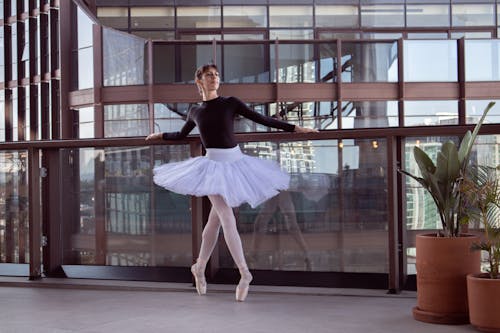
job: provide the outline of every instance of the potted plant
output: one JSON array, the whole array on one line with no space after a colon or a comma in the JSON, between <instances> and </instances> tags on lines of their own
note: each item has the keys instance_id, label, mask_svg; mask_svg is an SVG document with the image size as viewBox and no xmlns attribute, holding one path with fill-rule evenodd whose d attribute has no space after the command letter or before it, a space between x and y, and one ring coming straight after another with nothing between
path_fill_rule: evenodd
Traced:
<instances>
[{"instance_id":1,"label":"potted plant","mask_svg":"<svg viewBox=\"0 0 500 333\"><path fill-rule=\"evenodd\" d=\"M462 233L461 226L465 219L461 219L459 209L461 202L460 184L469 166L470 154L477 135L486 115L495 103L490 101L472 133L467 130L458 148L453 141L447 141L442 144L436 158L436 164L432 161L428 154L416 146L413 151L420 175L416 175L404 170L398 170L402 173L416 180L431 196L437 208L443 228L436 233L417 235L416 240L417 300L417 306L413 308L413 315L416 320L433 323L448 324L465 324L469 323L466 283L466 276L470 273L476 273L480 271L480 254L470 250L473 243L480 239L476 236Z\"/></svg>"},{"instance_id":2,"label":"potted plant","mask_svg":"<svg viewBox=\"0 0 500 333\"><path fill-rule=\"evenodd\" d=\"M472 274L467 274L467 285L470 321L478 330L486 332L500 332L500 285L500 276L499 272L500 260L500 184L497 174L498 168L479 167L465 178L461 185L461 191L464 198L463 210L466 218L480 222L480 226L485 229L480 242L473 244L473 250L484 251L487 258L486 273Z\"/></svg>"}]
</instances>

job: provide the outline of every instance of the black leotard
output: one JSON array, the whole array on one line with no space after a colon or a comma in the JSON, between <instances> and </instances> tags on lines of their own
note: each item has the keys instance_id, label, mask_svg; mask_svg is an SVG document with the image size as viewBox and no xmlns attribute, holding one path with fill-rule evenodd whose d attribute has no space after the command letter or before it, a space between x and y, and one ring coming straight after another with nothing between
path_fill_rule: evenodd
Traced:
<instances>
[{"instance_id":1,"label":"black leotard","mask_svg":"<svg viewBox=\"0 0 500 333\"><path fill-rule=\"evenodd\" d=\"M218 97L209 101L205 101L199 106L193 107L188 113L186 122L180 131L161 134L164 140L176 140L185 138L197 125L199 129L201 140L205 148L232 148L237 145L234 133L234 119L237 114L263 125L291 132L295 130L295 125L262 115L250 109L249 107L236 97Z\"/></svg>"}]
</instances>

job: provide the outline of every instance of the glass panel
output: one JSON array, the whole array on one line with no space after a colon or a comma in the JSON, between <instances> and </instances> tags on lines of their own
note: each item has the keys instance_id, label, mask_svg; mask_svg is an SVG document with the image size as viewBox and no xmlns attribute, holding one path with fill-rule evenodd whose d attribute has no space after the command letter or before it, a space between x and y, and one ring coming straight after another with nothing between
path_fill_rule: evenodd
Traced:
<instances>
[{"instance_id":1,"label":"glass panel","mask_svg":"<svg viewBox=\"0 0 500 333\"><path fill-rule=\"evenodd\" d=\"M102 25L109 27L112 27L116 29L128 29L128 7L97 7L97 15Z\"/></svg>"},{"instance_id":2,"label":"glass panel","mask_svg":"<svg viewBox=\"0 0 500 333\"><path fill-rule=\"evenodd\" d=\"M292 124L319 129L337 129L336 117L337 113L336 107L337 103L332 101L333 102L326 102L322 104L319 102L283 102L270 104L270 115L274 116L279 115L279 118L283 118L288 122Z\"/></svg>"},{"instance_id":3,"label":"glass panel","mask_svg":"<svg viewBox=\"0 0 500 333\"><path fill-rule=\"evenodd\" d=\"M263 27L263 28L267 27L267 14L265 6L224 6L223 26L226 28L235 27L245 27L252 28Z\"/></svg>"},{"instance_id":4,"label":"glass panel","mask_svg":"<svg viewBox=\"0 0 500 333\"><path fill-rule=\"evenodd\" d=\"M78 6L77 14L78 36L78 44L77 46L79 49L91 46L93 45L93 22Z\"/></svg>"},{"instance_id":5,"label":"glass panel","mask_svg":"<svg viewBox=\"0 0 500 333\"><path fill-rule=\"evenodd\" d=\"M449 9L449 5L436 5L424 4L412 5L408 4L406 9L407 21L406 23L408 27L423 27L450 26Z\"/></svg>"},{"instance_id":6,"label":"glass panel","mask_svg":"<svg viewBox=\"0 0 500 333\"><path fill-rule=\"evenodd\" d=\"M148 107L146 104L128 104L124 105L104 105L104 137L119 137L142 136L148 135L150 133Z\"/></svg>"},{"instance_id":7,"label":"glass panel","mask_svg":"<svg viewBox=\"0 0 500 333\"><path fill-rule=\"evenodd\" d=\"M441 33L408 33L407 38L410 39L448 39L448 34L447 32L443 32Z\"/></svg>"},{"instance_id":8,"label":"glass panel","mask_svg":"<svg viewBox=\"0 0 500 333\"><path fill-rule=\"evenodd\" d=\"M282 29L271 29L269 32L270 39L275 40L273 39L288 40L294 40L313 39L314 35L314 31L311 29L298 29L294 30Z\"/></svg>"},{"instance_id":9,"label":"glass panel","mask_svg":"<svg viewBox=\"0 0 500 333\"><path fill-rule=\"evenodd\" d=\"M219 45L216 46L216 53L215 51L217 57L214 62L213 55L214 54L212 45L208 44L204 45L203 44L199 45L180 45L181 56L179 58L181 62L180 66L181 68L181 75L180 82L187 82L194 83L194 74L197 67L207 63L212 63L221 64L221 46ZM224 77L220 78L223 82Z\"/></svg>"},{"instance_id":10,"label":"glass panel","mask_svg":"<svg viewBox=\"0 0 500 333\"><path fill-rule=\"evenodd\" d=\"M451 35L451 39L459 39L463 37L467 39L484 39L493 37L491 31L488 31L484 32L452 32Z\"/></svg>"},{"instance_id":11,"label":"glass panel","mask_svg":"<svg viewBox=\"0 0 500 333\"><path fill-rule=\"evenodd\" d=\"M312 6L269 6L269 26L273 28L284 27L294 27L298 28L311 27L313 26L313 10Z\"/></svg>"},{"instance_id":12,"label":"glass panel","mask_svg":"<svg viewBox=\"0 0 500 333\"><path fill-rule=\"evenodd\" d=\"M89 47L78 50L78 89L85 89L94 87L93 66L93 47Z\"/></svg>"},{"instance_id":13,"label":"glass panel","mask_svg":"<svg viewBox=\"0 0 500 333\"><path fill-rule=\"evenodd\" d=\"M466 100L466 124L476 124L482 115L484 110L488 104L488 103L492 101L497 102L493 107L488 113L484 121L486 123L500 123L500 100L494 100L488 99L490 100Z\"/></svg>"},{"instance_id":14,"label":"glass panel","mask_svg":"<svg viewBox=\"0 0 500 333\"><path fill-rule=\"evenodd\" d=\"M374 40L379 39L399 39L403 37L403 34L401 33L377 33L366 32L362 33L362 38L365 39L370 39Z\"/></svg>"},{"instance_id":15,"label":"glass panel","mask_svg":"<svg viewBox=\"0 0 500 333\"><path fill-rule=\"evenodd\" d=\"M11 24L11 62L12 60L11 69L11 80L16 80L18 79L17 62L18 61L17 54L17 24L13 24L12 26Z\"/></svg>"},{"instance_id":16,"label":"glass panel","mask_svg":"<svg viewBox=\"0 0 500 333\"><path fill-rule=\"evenodd\" d=\"M398 64L397 42L389 43L379 42L375 43L345 42L342 45L342 82L398 82Z\"/></svg>"},{"instance_id":17,"label":"glass panel","mask_svg":"<svg viewBox=\"0 0 500 333\"><path fill-rule=\"evenodd\" d=\"M86 108L81 108L77 110L78 122L77 126L78 130L77 138L94 138L95 136L94 125L95 127L94 116L94 107L88 107Z\"/></svg>"},{"instance_id":18,"label":"glass panel","mask_svg":"<svg viewBox=\"0 0 500 333\"><path fill-rule=\"evenodd\" d=\"M357 6L331 6L323 5L325 6L317 5L315 13L316 27L346 27L355 28L359 26L359 14Z\"/></svg>"},{"instance_id":19,"label":"glass panel","mask_svg":"<svg viewBox=\"0 0 500 333\"><path fill-rule=\"evenodd\" d=\"M319 48L320 58L319 63L320 75L319 82L337 82L337 72L336 74L337 66L337 43L323 43L319 44Z\"/></svg>"},{"instance_id":20,"label":"glass panel","mask_svg":"<svg viewBox=\"0 0 500 333\"><path fill-rule=\"evenodd\" d=\"M182 33L178 36L180 36L179 40L194 41L206 41L221 40L222 38L221 34L213 34L203 33L199 34L191 33Z\"/></svg>"},{"instance_id":21,"label":"glass panel","mask_svg":"<svg viewBox=\"0 0 500 333\"><path fill-rule=\"evenodd\" d=\"M424 126L447 125L454 125L458 124L458 102L454 100L439 101L404 101L404 126Z\"/></svg>"},{"instance_id":22,"label":"glass panel","mask_svg":"<svg viewBox=\"0 0 500 333\"><path fill-rule=\"evenodd\" d=\"M18 141L18 92L18 88L14 88L10 91L12 91L11 97L12 107L12 140L14 141Z\"/></svg>"},{"instance_id":23,"label":"glass panel","mask_svg":"<svg viewBox=\"0 0 500 333\"><path fill-rule=\"evenodd\" d=\"M134 29L150 28L157 29L170 28L174 28L175 21L174 18L175 13L173 7L130 7L131 24L131 28Z\"/></svg>"},{"instance_id":24,"label":"glass panel","mask_svg":"<svg viewBox=\"0 0 500 333\"><path fill-rule=\"evenodd\" d=\"M226 40L263 40L264 38L264 33L246 34L245 34L225 33L224 32L223 39Z\"/></svg>"},{"instance_id":25,"label":"glass panel","mask_svg":"<svg viewBox=\"0 0 500 333\"><path fill-rule=\"evenodd\" d=\"M279 66L278 72L279 78L278 82L283 83L310 82L316 82L316 74L314 54L314 44L278 44ZM270 50L271 60L270 60L272 71L271 69L272 82L277 82L275 63L276 54L275 49L275 45L271 45Z\"/></svg>"},{"instance_id":26,"label":"glass panel","mask_svg":"<svg viewBox=\"0 0 500 333\"><path fill-rule=\"evenodd\" d=\"M153 46L153 77L154 83L158 84L165 83L170 83L175 82L175 45L162 44L154 43Z\"/></svg>"},{"instance_id":27,"label":"glass panel","mask_svg":"<svg viewBox=\"0 0 500 333\"><path fill-rule=\"evenodd\" d=\"M29 41L30 39L29 24L27 23L22 25L22 26L24 30L24 36L23 40L24 44L22 47L22 52L20 56L21 65L21 69L23 78L28 78L30 75L30 46Z\"/></svg>"},{"instance_id":28,"label":"glass panel","mask_svg":"<svg viewBox=\"0 0 500 333\"><path fill-rule=\"evenodd\" d=\"M206 7L177 7L177 28L220 28L221 24L221 7L217 6L210 6Z\"/></svg>"},{"instance_id":29,"label":"glass panel","mask_svg":"<svg viewBox=\"0 0 500 333\"><path fill-rule=\"evenodd\" d=\"M191 216L188 197L175 194L153 185L151 171L154 166L163 163L183 160L189 158L189 147L184 145L169 146L145 147L122 147L98 149L61 150L61 154L79 156L76 172L79 177L66 181L65 188L74 188L79 202L79 218L73 223L64 223L65 233L71 236L65 246L64 264L91 264L121 266L189 266L192 261L191 236ZM67 164L66 168L74 168Z\"/></svg>"},{"instance_id":30,"label":"glass panel","mask_svg":"<svg viewBox=\"0 0 500 333\"><path fill-rule=\"evenodd\" d=\"M359 128L373 128L394 127L399 125L398 120L398 101L357 101L355 102L343 102L342 111L342 128L346 129Z\"/></svg>"},{"instance_id":31,"label":"glass panel","mask_svg":"<svg viewBox=\"0 0 500 333\"><path fill-rule=\"evenodd\" d=\"M31 136L30 115L30 87L28 86L24 88L24 95L25 93L24 100L24 109L25 107L24 114L24 140L29 141L27 140L31 140Z\"/></svg>"},{"instance_id":32,"label":"glass panel","mask_svg":"<svg viewBox=\"0 0 500 333\"><path fill-rule=\"evenodd\" d=\"M495 26L494 19L495 15L494 8L494 4L452 4L452 26Z\"/></svg>"},{"instance_id":33,"label":"glass panel","mask_svg":"<svg viewBox=\"0 0 500 333\"><path fill-rule=\"evenodd\" d=\"M500 81L500 40L465 40L465 59L466 81Z\"/></svg>"},{"instance_id":34,"label":"glass panel","mask_svg":"<svg viewBox=\"0 0 500 333\"><path fill-rule=\"evenodd\" d=\"M405 13L403 5L361 5L361 25L364 27L404 27L404 13Z\"/></svg>"},{"instance_id":35,"label":"glass panel","mask_svg":"<svg viewBox=\"0 0 500 333\"><path fill-rule=\"evenodd\" d=\"M184 126L187 114L192 104L178 103L155 103L154 106L154 132L175 132L180 130ZM196 126L190 134L198 134L199 132Z\"/></svg>"},{"instance_id":36,"label":"glass panel","mask_svg":"<svg viewBox=\"0 0 500 333\"><path fill-rule=\"evenodd\" d=\"M28 217L29 213L28 198L28 188L27 151L0 151L0 263L29 263L29 228Z\"/></svg>"},{"instance_id":37,"label":"glass panel","mask_svg":"<svg viewBox=\"0 0 500 333\"><path fill-rule=\"evenodd\" d=\"M139 37L144 39L161 40L174 40L175 38L175 32L173 31L131 31L132 34Z\"/></svg>"},{"instance_id":38,"label":"glass panel","mask_svg":"<svg viewBox=\"0 0 500 333\"><path fill-rule=\"evenodd\" d=\"M457 45L456 41L439 41L441 40L431 41L409 40L403 42L404 52L404 76L406 82L434 81L451 82L457 81Z\"/></svg>"},{"instance_id":39,"label":"glass panel","mask_svg":"<svg viewBox=\"0 0 500 333\"><path fill-rule=\"evenodd\" d=\"M337 129L337 118L336 101L326 102L290 102L285 102L265 104L261 103L246 103L254 111L264 115L284 120L292 124L320 129ZM242 117L235 118L235 132L265 132L280 131L275 129L264 126Z\"/></svg>"},{"instance_id":40,"label":"glass panel","mask_svg":"<svg viewBox=\"0 0 500 333\"><path fill-rule=\"evenodd\" d=\"M136 85L145 84L146 80L146 44L146 40L134 36L110 29L103 29L103 77L105 86L124 85Z\"/></svg>"},{"instance_id":41,"label":"glass panel","mask_svg":"<svg viewBox=\"0 0 500 333\"><path fill-rule=\"evenodd\" d=\"M266 59L267 44L229 44L223 46L224 58L224 67L223 72L224 82L231 83L265 83L270 82L269 69L268 64L262 59Z\"/></svg>"},{"instance_id":42,"label":"glass panel","mask_svg":"<svg viewBox=\"0 0 500 333\"><path fill-rule=\"evenodd\" d=\"M238 211L238 225L250 267L256 269L295 271L374 272L387 272L387 198L379 193L386 193L386 145L384 140L322 140L276 143L265 142L245 143L240 145L243 151L249 155L275 160L291 175L290 189L267 201L255 209L251 209L248 205L241 206ZM225 247L219 251L221 267L230 267L234 265ZM352 242L362 233L365 240L361 246Z\"/></svg>"},{"instance_id":43,"label":"glass panel","mask_svg":"<svg viewBox=\"0 0 500 333\"><path fill-rule=\"evenodd\" d=\"M357 32L320 32L318 33L319 39L360 39L361 33Z\"/></svg>"}]
</instances>

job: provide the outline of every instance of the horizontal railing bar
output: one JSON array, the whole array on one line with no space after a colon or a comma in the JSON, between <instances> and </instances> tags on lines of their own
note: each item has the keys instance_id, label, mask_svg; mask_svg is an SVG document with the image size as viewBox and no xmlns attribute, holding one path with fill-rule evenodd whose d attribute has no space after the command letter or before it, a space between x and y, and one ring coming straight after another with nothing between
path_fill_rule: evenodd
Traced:
<instances>
[{"instance_id":1,"label":"horizontal railing bar","mask_svg":"<svg viewBox=\"0 0 500 333\"><path fill-rule=\"evenodd\" d=\"M459 136L464 134L468 130L473 130L474 124L469 125L433 126L386 128L353 129L335 130L324 130L317 133L264 132L258 133L239 133L235 135L238 142L277 141L327 140L328 139L353 139L394 137L433 136ZM4 142L0 143L0 150L29 149L27 148L50 149L68 148L101 147L134 146L165 145L175 145L188 144L192 142L199 142L199 135L192 135L182 140L174 141L152 141L146 142L144 137L131 137L109 138L95 139L97 138L81 139L49 140L10 142ZM485 135L500 134L500 124L484 124L481 129L480 134Z\"/></svg>"}]
</instances>

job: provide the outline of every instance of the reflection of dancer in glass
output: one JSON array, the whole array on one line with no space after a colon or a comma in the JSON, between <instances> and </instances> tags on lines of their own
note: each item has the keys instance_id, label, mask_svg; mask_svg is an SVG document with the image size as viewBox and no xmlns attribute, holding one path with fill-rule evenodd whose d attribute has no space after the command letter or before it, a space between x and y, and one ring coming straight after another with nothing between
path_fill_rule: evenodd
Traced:
<instances>
[{"instance_id":1,"label":"reflection of dancer in glass","mask_svg":"<svg viewBox=\"0 0 500 333\"><path fill-rule=\"evenodd\" d=\"M255 259L256 259L256 252L260 247L262 238L260 234L266 232L270 221L273 218L275 211L279 208L283 216L285 228L293 237L301 249L304 255L304 261L306 266L306 270L310 270L312 269L310 260L308 256L308 248L297 221L295 208L290 191L283 191L276 196L266 201L261 207L261 209L255 220L253 237L252 242L252 248Z\"/></svg>"},{"instance_id":2,"label":"reflection of dancer in glass","mask_svg":"<svg viewBox=\"0 0 500 333\"><path fill-rule=\"evenodd\" d=\"M245 301L252 278L244 256L240 237L237 230L235 217L232 208L247 202L254 208L269 198L288 188L289 175L281 171L279 165L273 162L249 156L242 153L236 142L234 134L234 116L240 115L263 125L291 132L316 132L317 130L294 125L264 116L250 109L241 101L234 97L220 97L217 92L219 85L219 75L217 67L211 63L198 68L195 74L195 81L204 103L191 109L188 113L186 123L178 133L152 133L145 140L172 140L185 138L197 125L200 133L201 140L207 152L205 156L193 158L181 162L164 164L154 169L154 179L155 183L177 193L188 195L203 196L207 195L212 205L208 220L203 232L199 256L196 262L191 268L195 280L197 292L201 295L206 293L205 267L216 244L220 226L222 226L225 240L233 259L238 267L241 277L236 290L236 300Z\"/></svg>"}]
</instances>

